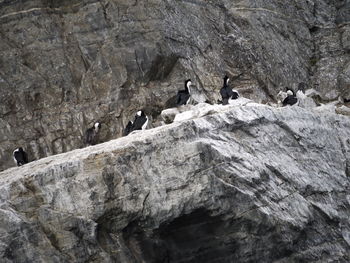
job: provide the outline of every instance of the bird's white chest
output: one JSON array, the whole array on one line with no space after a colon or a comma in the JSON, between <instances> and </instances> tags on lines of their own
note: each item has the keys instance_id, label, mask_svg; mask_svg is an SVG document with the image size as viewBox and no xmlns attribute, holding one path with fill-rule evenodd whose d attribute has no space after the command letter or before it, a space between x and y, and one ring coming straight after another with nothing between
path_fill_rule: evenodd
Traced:
<instances>
[{"instance_id":1,"label":"bird's white chest","mask_svg":"<svg viewBox=\"0 0 350 263\"><path fill-rule=\"evenodd\" d=\"M145 122L142 126L142 130L145 130L147 128L148 122L148 120L149 122L148 117L146 117L146 121Z\"/></svg>"}]
</instances>

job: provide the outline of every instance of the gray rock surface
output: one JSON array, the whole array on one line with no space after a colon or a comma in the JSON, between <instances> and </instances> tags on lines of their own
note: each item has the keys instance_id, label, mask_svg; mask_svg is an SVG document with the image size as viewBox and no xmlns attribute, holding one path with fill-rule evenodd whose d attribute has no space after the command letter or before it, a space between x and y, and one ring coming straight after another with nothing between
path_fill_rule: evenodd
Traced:
<instances>
[{"instance_id":1,"label":"gray rock surface","mask_svg":"<svg viewBox=\"0 0 350 263\"><path fill-rule=\"evenodd\" d=\"M182 121L138 133L105 143L42 159L18 168L12 168L0 173L0 257L3 262L216 262L350 262L350 196L349 188L350 166L350 117L333 114L318 113L297 107L276 108L247 102L244 106L208 106L207 115L200 118ZM198 106L203 114L203 104Z\"/></svg>"},{"instance_id":2,"label":"gray rock surface","mask_svg":"<svg viewBox=\"0 0 350 263\"><path fill-rule=\"evenodd\" d=\"M120 136L126 124L140 108L144 108L146 112L153 119L159 119L160 111L172 106L172 98L183 85L183 80L190 77L195 85L213 102L217 101L223 75L228 74L232 81L231 85L239 91L241 95L259 102L273 102L281 86L295 87L302 81L319 91L324 100L332 100L341 95L349 99L349 1L342 0L248 0L232 1L224 0L208 1L188 0L184 1L164 0L135 1L117 0L29 0L25 1L0 1L0 170L13 166L11 152L19 146L24 146L32 160L82 147L81 138L86 128L98 121L104 123L100 141L107 141Z\"/></svg>"}]
</instances>

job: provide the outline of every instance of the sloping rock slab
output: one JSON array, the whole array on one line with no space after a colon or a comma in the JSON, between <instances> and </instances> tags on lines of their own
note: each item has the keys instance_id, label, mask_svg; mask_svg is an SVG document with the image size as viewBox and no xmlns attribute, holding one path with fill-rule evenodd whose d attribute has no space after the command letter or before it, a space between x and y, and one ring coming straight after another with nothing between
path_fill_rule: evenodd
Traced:
<instances>
[{"instance_id":1,"label":"sloping rock slab","mask_svg":"<svg viewBox=\"0 0 350 263\"><path fill-rule=\"evenodd\" d=\"M0 173L0 257L3 262L328 262L348 262L350 247L350 196L349 187L350 165L350 119L342 115L313 113L298 107L274 108L262 105L248 104L244 106L228 106L226 111L212 107L206 116L191 120L186 120L138 133L102 144L46 158L18 168L13 168Z\"/></svg>"}]
</instances>

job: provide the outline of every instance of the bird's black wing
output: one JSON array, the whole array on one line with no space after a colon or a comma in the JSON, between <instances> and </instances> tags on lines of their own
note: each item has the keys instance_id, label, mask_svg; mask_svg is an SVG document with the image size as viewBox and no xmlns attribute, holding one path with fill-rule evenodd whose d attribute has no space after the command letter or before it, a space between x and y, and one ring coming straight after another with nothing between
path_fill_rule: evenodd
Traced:
<instances>
[{"instance_id":1,"label":"bird's black wing","mask_svg":"<svg viewBox=\"0 0 350 263\"><path fill-rule=\"evenodd\" d=\"M130 121L129 121L123 132L123 136L127 136L130 132L132 132L134 127L132 122Z\"/></svg>"},{"instance_id":2,"label":"bird's black wing","mask_svg":"<svg viewBox=\"0 0 350 263\"><path fill-rule=\"evenodd\" d=\"M142 125L145 123L146 119L146 117L144 116L137 116L135 119L134 123L133 124L133 130L138 130L142 129Z\"/></svg>"},{"instance_id":3,"label":"bird's black wing","mask_svg":"<svg viewBox=\"0 0 350 263\"><path fill-rule=\"evenodd\" d=\"M292 95L288 95L283 101L283 103L282 101L283 106L289 105L293 105L297 103L297 99L296 96Z\"/></svg>"},{"instance_id":4,"label":"bird's black wing","mask_svg":"<svg viewBox=\"0 0 350 263\"><path fill-rule=\"evenodd\" d=\"M224 87L220 89L220 93L222 98L222 103L223 105L227 105L228 103L228 101L230 97L227 91L227 87Z\"/></svg>"},{"instance_id":5,"label":"bird's black wing","mask_svg":"<svg viewBox=\"0 0 350 263\"><path fill-rule=\"evenodd\" d=\"M23 152L23 159L24 163L28 163L28 156L26 152Z\"/></svg>"},{"instance_id":6,"label":"bird's black wing","mask_svg":"<svg viewBox=\"0 0 350 263\"><path fill-rule=\"evenodd\" d=\"M227 94L225 87L224 87L220 89L220 94L223 100L228 97Z\"/></svg>"},{"instance_id":7,"label":"bird's black wing","mask_svg":"<svg viewBox=\"0 0 350 263\"><path fill-rule=\"evenodd\" d=\"M13 155L15 160L16 160L17 164L21 161L20 157L21 159L19 152L16 151L16 153L15 151Z\"/></svg>"},{"instance_id":8,"label":"bird's black wing","mask_svg":"<svg viewBox=\"0 0 350 263\"><path fill-rule=\"evenodd\" d=\"M99 132L94 129L92 130L91 139L91 144L94 145L98 144L99 142Z\"/></svg>"},{"instance_id":9,"label":"bird's black wing","mask_svg":"<svg viewBox=\"0 0 350 263\"><path fill-rule=\"evenodd\" d=\"M176 101L176 105L178 106L183 104L183 100L184 92L182 91L178 91Z\"/></svg>"},{"instance_id":10,"label":"bird's black wing","mask_svg":"<svg viewBox=\"0 0 350 263\"><path fill-rule=\"evenodd\" d=\"M291 98L290 102L291 104L289 105L293 105L296 104L298 100L296 96L293 95Z\"/></svg>"},{"instance_id":11,"label":"bird's black wing","mask_svg":"<svg viewBox=\"0 0 350 263\"><path fill-rule=\"evenodd\" d=\"M84 135L83 142L86 144L90 144L92 142L93 132L93 128L90 128L86 130Z\"/></svg>"},{"instance_id":12,"label":"bird's black wing","mask_svg":"<svg viewBox=\"0 0 350 263\"><path fill-rule=\"evenodd\" d=\"M182 90L178 92L177 97L176 104L177 106L184 105L186 104L190 97L190 94L185 91L186 90Z\"/></svg>"},{"instance_id":13,"label":"bird's black wing","mask_svg":"<svg viewBox=\"0 0 350 263\"><path fill-rule=\"evenodd\" d=\"M231 89L232 95L230 96L232 100L233 99L238 99L239 97L239 93L235 91L232 91Z\"/></svg>"},{"instance_id":14,"label":"bird's black wing","mask_svg":"<svg viewBox=\"0 0 350 263\"><path fill-rule=\"evenodd\" d=\"M24 164L24 156L22 152L15 152L14 156L17 162L17 165L20 166Z\"/></svg>"},{"instance_id":15,"label":"bird's black wing","mask_svg":"<svg viewBox=\"0 0 350 263\"><path fill-rule=\"evenodd\" d=\"M183 93L182 100L182 104L185 105L186 105L191 96L190 94L185 93L184 95Z\"/></svg>"}]
</instances>

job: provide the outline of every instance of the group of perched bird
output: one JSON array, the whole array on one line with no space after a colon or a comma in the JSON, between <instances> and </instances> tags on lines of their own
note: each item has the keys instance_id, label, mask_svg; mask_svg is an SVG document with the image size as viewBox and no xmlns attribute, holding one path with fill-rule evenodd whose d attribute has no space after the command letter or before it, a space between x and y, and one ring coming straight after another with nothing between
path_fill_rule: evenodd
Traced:
<instances>
[{"instance_id":1,"label":"group of perched bird","mask_svg":"<svg viewBox=\"0 0 350 263\"><path fill-rule=\"evenodd\" d=\"M281 99L278 103L282 105L280 106L294 105L298 103L300 101L304 99L305 99L306 95L305 94L305 85L304 83L300 83L298 86L296 94L292 89L291 89L287 87L286 86L285 91L280 91L277 97Z\"/></svg>"},{"instance_id":2,"label":"group of perched bird","mask_svg":"<svg viewBox=\"0 0 350 263\"><path fill-rule=\"evenodd\" d=\"M136 114L133 121L129 121L123 131L123 136L126 136L132 132L138 130L145 130L148 124L149 119L143 110L139 110ZM229 82L229 77L225 75L223 86L220 90L220 93L222 100L217 102L220 104L227 105L232 100L238 99L240 95L237 90L230 88L228 84ZM180 106L189 104L191 99L194 95L191 87L192 83L190 78L185 81L185 90L179 90L176 97L176 106ZM97 122L92 127L87 129L84 134L83 141L85 145L96 145L99 141L99 134L101 127L101 123ZM304 87L299 86L297 93L296 95L292 89L286 88L286 92L282 92L285 94L283 98L282 104L283 106L296 104L298 100L297 96L300 95L299 92L304 92ZM20 166L28 163L28 158L27 154L21 146L13 152L13 157L17 165Z\"/></svg>"}]
</instances>

